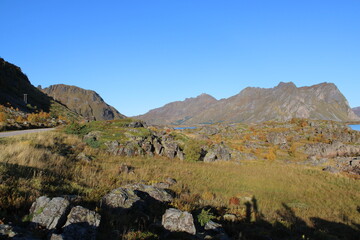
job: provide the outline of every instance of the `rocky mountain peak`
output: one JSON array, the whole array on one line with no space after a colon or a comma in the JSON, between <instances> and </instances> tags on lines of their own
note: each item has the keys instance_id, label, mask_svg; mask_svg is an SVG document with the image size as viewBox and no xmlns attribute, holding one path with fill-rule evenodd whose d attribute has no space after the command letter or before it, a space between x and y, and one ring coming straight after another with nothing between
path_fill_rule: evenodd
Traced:
<instances>
[{"instance_id":1,"label":"rocky mountain peak","mask_svg":"<svg viewBox=\"0 0 360 240\"><path fill-rule=\"evenodd\" d=\"M63 84L55 84L57 85L52 85L46 88L42 89L43 92L52 97L56 100L67 106L72 110L88 119L93 120L105 120L120 119L126 117L121 114L113 107L109 105L101 98L99 94L94 91L81 88L76 86L72 86Z\"/></svg>"}]
</instances>

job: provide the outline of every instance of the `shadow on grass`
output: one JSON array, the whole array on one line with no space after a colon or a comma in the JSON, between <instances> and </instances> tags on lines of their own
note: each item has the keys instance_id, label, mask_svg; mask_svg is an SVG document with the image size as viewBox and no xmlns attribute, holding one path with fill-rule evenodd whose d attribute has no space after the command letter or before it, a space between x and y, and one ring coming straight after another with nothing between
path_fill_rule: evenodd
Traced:
<instances>
[{"instance_id":1,"label":"shadow on grass","mask_svg":"<svg viewBox=\"0 0 360 240\"><path fill-rule=\"evenodd\" d=\"M314 217L310 219L312 224L309 225L302 219L295 214L294 210L287 205L283 203L281 209L277 210L278 220L272 223L265 220L263 215L259 212L257 202L254 196L251 202L246 202L245 205L246 210L244 219L235 222L225 221L222 223L226 231L232 239L239 240L272 240L299 239L339 240L359 240L360 234L360 225L355 223L348 225L341 223L333 222Z\"/></svg>"}]
</instances>

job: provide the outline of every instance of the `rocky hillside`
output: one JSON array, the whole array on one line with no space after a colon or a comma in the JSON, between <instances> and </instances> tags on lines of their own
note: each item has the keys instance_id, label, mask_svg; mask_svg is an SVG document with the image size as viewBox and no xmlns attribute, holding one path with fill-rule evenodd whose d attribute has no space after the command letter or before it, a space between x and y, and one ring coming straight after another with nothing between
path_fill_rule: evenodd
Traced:
<instances>
[{"instance_id":1,"label":"rocky hillside","mask_svg":"<svg viewBox=\"0 0 360 240\"><path fill-rule=\"evenodd\" d=\"M1 58L0 59L0 105L8 105L8 103L12 106L26 112L31 112L35 110L42 110L48 112L50 108L51 103L51 99L47 95L40 91L31 84L27 76L23 73L19 67L8 62ZM24 94L27 94L27 102L24 101Z\"/></svg>"},{"instance_id":2,"label":"rocky hillside","mask_svg":"<svg viewBox=\"0 0 360 240\"><path fill-rule=\"evenodd\" d=\"M109 105L101 98L99 94L94 91L88 90L83 89L75 86L71 86L62 84L56 84L58 85L53 85L41 90L45 93L65 105L72 110L86 118L92 120L107 120L120 119L126 117L121 114L113 107Z\"/></svg>"},{"instance_id":3,"label":"rocky hillside","mask_svg":"<svg viewBox=\"0 0 360 240\"><path fill-rule=\"evenodd\" d=\"M360 107L357 107L352 109L356 115L357 114L359 117L360 115Z\"/></svg>"},{"instance_id":4,"label":"rocky hillside","mask_svg":"<svg viewBox=\"0 0 360 240\"><path fill-rule=\"evenodd\" d=\"M281 83L277 86L273 88L256 88L250 87L243 90L238 94L226 99L216 100L206 94L207 99L212 99L212 101L206 101L206 105L201 101L194 101L202 96L193 99L180 102L171 103L137 117L150 123L161 124L195 124L225 122L261 122L270 120L285 121L294 118L303 118L324 120L347 121L359 120L350 107L346 99L334 84L330 83L323 83L308 87L296 87L294 83ZM187 111L187 109L197 109L197 111ZM169 113L172 113L172 117L169 117Z\"/></svg>"}]
</instances>

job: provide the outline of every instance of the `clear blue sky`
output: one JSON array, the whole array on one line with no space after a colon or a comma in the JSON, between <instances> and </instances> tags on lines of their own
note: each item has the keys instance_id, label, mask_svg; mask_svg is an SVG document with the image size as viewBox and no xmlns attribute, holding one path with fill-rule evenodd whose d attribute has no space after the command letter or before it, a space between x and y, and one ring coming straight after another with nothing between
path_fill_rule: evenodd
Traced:
<instances>
[{"instance_id":1,"label":"clear blue sky","mask_svg":"<svg viewBox=\"0 0 360 240\"><path fill-rule=\"evenodd\" d=\"M351 107L360 106L360 0L238 0L234 1L220 0L120 0L113 1L69 0L54 1L24 0L0 0L0 57L21 67L35 86L40 85L46 87L52 84L63 83L97 91L105 100L127 116L137 115L170 102L196 96L202 93L209 93L218 99L232 96L248 86L263 87L274 87L281 81L292 81L298 86L306 86L324 82L334 82L349 101Z\"/></svg>"}]
</instances>

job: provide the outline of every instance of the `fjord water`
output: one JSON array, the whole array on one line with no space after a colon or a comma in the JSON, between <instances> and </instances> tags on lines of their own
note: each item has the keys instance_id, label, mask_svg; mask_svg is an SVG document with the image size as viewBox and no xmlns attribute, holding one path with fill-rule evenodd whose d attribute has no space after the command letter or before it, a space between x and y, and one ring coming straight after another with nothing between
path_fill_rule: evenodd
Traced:
<instances>
[{"instance_id":1,"label":"fjord water","mask_svg":"<svg viewBox=\"0 0 360 240\"><path fill-rule=\"evenodd\" d=\"M360 131L360 125L348 125L354 130Z\"/></svg>"}]
</instances>

